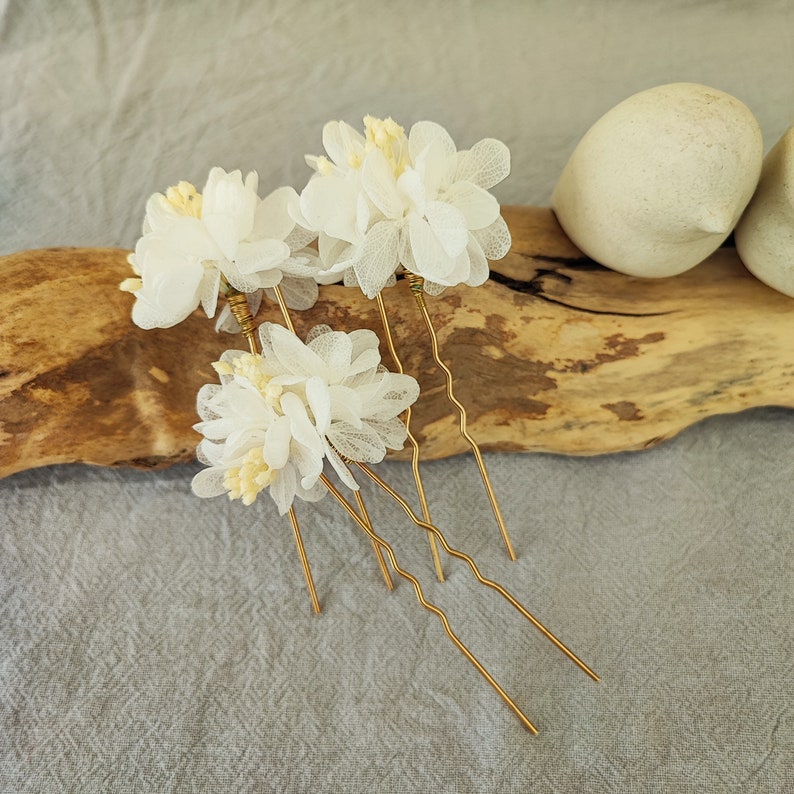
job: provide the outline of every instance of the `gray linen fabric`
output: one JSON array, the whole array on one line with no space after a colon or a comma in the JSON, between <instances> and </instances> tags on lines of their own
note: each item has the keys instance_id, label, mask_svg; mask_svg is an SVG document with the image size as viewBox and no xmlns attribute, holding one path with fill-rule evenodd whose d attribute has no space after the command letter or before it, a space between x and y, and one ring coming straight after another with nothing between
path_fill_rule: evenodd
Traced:
<instances>
[{"instance_id":1,"label":"gray linen fabric","mask_svg":"<svg viewBox=\"0 0 794 794\"><path fill-rule=\"evenodd\" d=\"M625 791L788 792L794 789L792 486L794 418L789 410L772 408L706 421L647 453L580 459L549 455L487 456L520 560L506 560L471 456L425 465L433 516L439 525L604 677L592 683L495 594L479 586L462 564L446 560L447 583L435 584L424 538L392 504L367 489L372 517L475 653L542 731L530 736L457 650L403 580L390 595L383 586L368 543L329 499L299 511L324 610L312 616L288 523L265 500L248 509L224 499L201 501L190 494L191 465L157 473L64 466L20 473L0 483L0 792L592 792ZM601 113L633 91L671 80L697 80L736 94L758 115L768 148L793 120L794 17L788 3L681 2L404 3L382 8L362 1L108 3L0 2L0 252L52 245L133 245L147 195L183 177L201 183L210 165L259 169L264 190L306 181L303 152L319 152L321 123L333 117L355 122L366 112L443 122L462 146L492 134L511 146L514 175L497 190L502 202L544 204L576 140ZM409 466L387 462L378 470L406 496L412 493Z\"/></svg>"}]
</instances>

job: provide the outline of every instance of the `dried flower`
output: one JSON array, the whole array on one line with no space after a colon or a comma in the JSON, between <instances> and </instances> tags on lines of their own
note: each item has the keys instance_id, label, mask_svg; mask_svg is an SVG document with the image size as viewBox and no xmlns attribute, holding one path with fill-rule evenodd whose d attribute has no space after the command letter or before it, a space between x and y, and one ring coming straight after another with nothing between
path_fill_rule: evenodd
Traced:
<instances>
[{"instance_id":1,"label":"dried flower","mask_svg":"<svg viewBox=\"0 0 794 794\"><path fill-rule=\"evenodd\" d=\"M509 251L511 239L497 202L488 190L508 175L511 163L507 146L494 139L483 139L468 150L459 152L445 128L427 120L413 125L408 136L391 118L383 120L366 116L364 137L344 122L328 122L323 131L323 144L329 157L307 157L307 162L317 171L301 193L299 223L319 233L319 252L326 272L344 274L345 284L358 284L371 299L385 286L391 285L400 266L425 278L427 292L436 293L456 284L480 285L489 277L487 259L499 259Z\"/></svg>"},{"instance_id":2,"label":"dried flower","mask_svg":"<svg viewBox=\"0 0 794 794\"><path fill-rule=\"evenodd\" d=\"M183 320L201 304L209 318L215 315L218 295L228 285L242 292L251 293L276 286L286 277L300 280L301 306L312 305L318 294L314 277L320 266L313 252L302 250L315 236L296 225L289 205L298 205L298 195L291 187L281 187L262 200L257 194L258 178L255 172L249 173L244 182L240 170L229 173L218 167L212 168L202 194L189 182L181 182L163 194L157 193L148 199L142 235L129 259L137 278L124 281L121 288L134 293L133 321L142 328L170 327ZM226 316L219 318L219 325L226 325Z\"/></svg>"},{"instance_id":3,"label":"dried flower","mask_svg":"<svg viewBox=\"0 0 794 794\"><path fill-rule=\"evenodd\" d=\"M205 385L198 394L198 411L203 421L195 426L205 437L198 448L199 458L210 466L195 476L192 487L197 495L209 498L225 492L249 505L262 490L268 489L282 514L288 510L296 496L311 502L321 498L326 490L318 481L325 457L351 489L358 487L339 455L362 462L380 462L389 448L401 449L407 434L399 415L417 399L420 387L412 377L387 371L380 363L377 337L372 331L337 332L324 325L314 328L304 343L283 327L267 323L260 328L263 355L228 350L216 365L222 385Z\"/></svg>"}]
</instances>

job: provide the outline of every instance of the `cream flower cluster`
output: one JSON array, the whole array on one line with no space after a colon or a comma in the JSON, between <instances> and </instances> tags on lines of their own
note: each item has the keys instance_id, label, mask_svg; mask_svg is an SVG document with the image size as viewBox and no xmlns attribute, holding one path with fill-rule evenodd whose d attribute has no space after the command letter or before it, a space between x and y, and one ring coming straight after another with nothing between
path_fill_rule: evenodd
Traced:
<instances>
[{"instance_id":1,"label":"cream flower cluster","mask_svg":"<svg viewBox=\"0 0 794 794\"><path fill-rule=\"evenodd\" d=\"M364 136L344 122L332 121L324 126L322 138L327 156L305 158L315 173L300 195L298 222L319 234L319 251L326 273L343 275L346 285L357 284L370 299L393 282L401 266L425 279L427 292L438 294L446 287L464 283L475 287L488 279L488 259L500 259L510 250L511 238L497 202L488 190L509 175L510 157L507 147L496 139L482 139L469 150L458 151L446 129L428 120L414 124L408 134L390 118L383 120L367 116Z\"/></svg>"},{"instance_id":2,"label":"cream flower cluster","mask_svg":"<svg viewBox=\"0 0 794 794\"><path fill-rule=\"evenodd\" d=\"M147 202L142 236L129 260L136 275L122 283L122 289L133 293L136 299L132 313L133 321L142 328L171 327L184 319L201 304L209 318L215 315L218 296L229 285L243 293L254 293L283 283L294 308L308 308L316 301L319 264L315 254L302 249L317 236L301 228L292 218L297 213L298 195L291 187L279 188L262 200L257 196L258 176L252 171L244 180L240 171L227 172L217 167L212 169L201 194L191 183L181 182L163 194L155 193Z\"/></svg>"},{"instance_id":3,"label":"cream flower cluster","mask_svg":"<svg viewBox=\"0 0 794 794\"><path fill-rule=\"evenodd\" d=\"M198 448L198 458L210 466L194 476L193 489L198 496L209 497L227 493L249 505L267 488L282 515L287 512L296 496L314 502L326 493L319 479L326 458L350 488L358 488L340 455L355 461L374 463L383 459L388 448L401 449L406 437L406 428L398 416L418 398L419 388L414 377L388 372L380 363L377 335L370 331L337 332L324 325L313 328L305 343L280 325L266 323L259 328L263 355L228 350L215 365L222 384L203 386L198 397L198 410L202 421L194 427L205 436Z\"/></svg>"}]
</instances>

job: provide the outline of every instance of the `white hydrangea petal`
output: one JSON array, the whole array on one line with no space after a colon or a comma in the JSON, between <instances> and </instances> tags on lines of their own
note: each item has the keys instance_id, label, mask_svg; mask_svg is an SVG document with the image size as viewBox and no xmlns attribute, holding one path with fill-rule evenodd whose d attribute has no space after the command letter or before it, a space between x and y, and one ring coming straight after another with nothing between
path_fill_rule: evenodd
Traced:
<instances>
[{"instance_id":1,"label":"white hydrangea petal","mask_svg":"<svg viewBox=\"0 0 794 794\"><path fill-rule=\"evenodd\" d=\"M358 236L358 240L362 239L370 225L375 219L371 210L370 204L365 194L361 192L357 195L356 203L355 226Z\"/></svg>"},{"instance_id":2,"label":"white hydrangea petal","mask_svg":"<svg viewBox=\"0 0 794 794\"><path fill-rule=\"evenodd\" d=\"M310 488L304 488L301 483L298 483L296 489L296 495L306 502L317 502L327 495L328 491L324 484L320 481L316 481Z\"/></svg>"},{"instance_id":3,"label":"white hydrangea petal","mask_svg":"<svg viewBox=\"0 0 794 794\"><path fill-rule=\"evenodd\" d=\"M348 374L339 385L355 391L368 386L379 379L381 371L385 369L381 366L376 366L354 374Z\"/></svg>"},{"instance_id":4,"label":"white hydrangea petal","mask_svg":"<svg viewBox=\"0 0 794 794\"><path fill-rule=\"evenodd\" d=\"M267 238L284 241L293 230L295 223L289 212L290 206L299 202L298 194L292 187L284 186L275 190L259 202L255 210L252 236Z\"/></svg>"},{"instance_id":5,"label":"white hydrangea petal","mask_svg":"<svg viewBox=\"0 0 794 794\"><path fill-rule=\"evenodd\" d=\"M222 466L224 444L217 444L206 439L203 439L196 449L196 456L198 461L208 466Z\"/></svg>"},{"instance_id":6,"label":"white hydrangea petal","mask_svg":"<svg viewBox=\"0 0 794 794\"><path fill-rule=\"evenodd\" d=\"M321 438L317 449L310 449L293 441L290 450L290 463L294 468L298 476L300 485L309 490L314 484L323 470L324 450Z\"/></svg>"},{"instance_id":7,"label":"white hydrangea petal","mask_svg":"<svg viewBox=\"0 0 794 794\"><path fill-rule=\"evenodd\" d=\"M239 244L235 263L239 272L245 275L249 275L278 268L282 264L290 257L291 252L288 246L280 240L274 239L263 239L252 241L244 241Z\"/></svg>"},{"instance_id":8,"label":"white hydrangea petal","mask_svg":"<svg viewBox=\"0 0 794 794\"><path fill-rule=\"evenodd\" d=\"M426 218L432 230L448 257L457 257L466 247L469 237L467 226L467 221L463 214L457 207L445 202L434 201L428 203L426 207Z\"/></svg>"},{"instance_id":9,"label":"white hydrangea petal","mask_svg":"<svg viewBox=\"0 0 794 794\"><path fill-rule=\"evenodd\" d=\"M257 428L252 429L244 427L238 427L225 439L225 446L224 457L231 461L238 461L248 452L253 448L264 446L265 429Z\"/></svg>"},{"instance_id":10,"label":"white hydrangea petal","mask_svg":"<svg viewBox=\"0 0 794 794\"><path fill-rule=\"evenodd\" d=\"M277 507L279 514L283 516L288 512L295 498L297 486L297 479L295 471L290 464L278 471L275 476L269 487L269 491L270 495Z\"/></svg>"},{"instance_id":11,"label":"white hydrangea petal","mask_svg":"<svg viewBox=\"0 0 794 794\"><path fill-rule=\"evenodd\" d=\"M347 154L345 142L342 136L341 126L343 122L333 120L328 122L323 126L322 133L322 144L325 151L332 162L336 164L346 164Z\"/></svg>"},{"instance_id":12,"label":"white hydrangea petal","mask_svg":"<svg viewBox=\"0 0 794 794\"><path fill-rule=\"evenodd\" d=\"M283 297L288 308L299 311L307 310L313 307L317 300L319 293L317 282L313 279L284 276L280 284ZM277 302L275 291L267 288L266 293L272 302Z\"/></svg>"},{"instance_id":13,"label":"white hydrangea petal","mask_svg":"<svg viewBox=\"0 0 794 794\"><path fill-rule=\"evenodd\" d=\"M279 282L281 278L281 269L265 270L250 274L241 273L234 262L226 261L221 264L224 276L229 284L240 292L246 293L253 292L265 287L270 287Z\"/></svg>"},{"instance_id":14,"label":"white hydrangea petal","mask_svg":"<svg viewBox=\"0 0 794 794\"><path fill-rule=\"evenodd\" d=\"M381 384L381 393L374 406L366 410L365 416L369 419L374 418L382 420L389 420L398 416L418 399L419 393L419 385L413 377L404 374L388 372L384 375Z\"/></svg>"},{"instance_id":15,"label":"white hydrangea petal","mask_svg":"<svg viewBox=\"0 0 794 794\"><path fill-rule=\"evenodd\" d=\"M201 423L199 431L207 439L211 441L222 441L226 439L239 423L237 417L226 417L221 417L207 421Z\"/></svg>"},{"instance_id":16,"label":"white hydrangea petal","mask_svg":"<svg viewBox=\"0 0 794 794\"><path fill-rule=\"evenodd\" d=\"M505 221L500 215L491 225L481 230L476 230L471 232L481 247L488 260L498 260L502 258L509 252L512 242L510 231Z\"/></svg>"},{"instance_id":17,"label":"white hydrangea petal","mask_svg":"<svg viewBox=\"0 0 794 794\"><path fill-rule=\"evenodd\" d=\"M452 157L456 154L456 146L446 129L434 122L426 121L420 121L413 125L408 136L410 158L415 161L423 151L433 143L437 143L445 156Z\"/></svg>"},{"instance_id":18,"label":"white hydrangea petal","mask_svg":"<svg viewBox=\"0 0 794 794\"><path fill-rule=\"evenodd\" d=\"M205 267L204 275L201 282L199 290L199 297L202 307L208 318L214 317L217 308L217 304L219 295L221 273L216 267Z\"/></svg>"},{"instance_id":19,"label":"white hydrangea petal","mask_svg":"<svg viewBox=\"0 0 794 794\"><path fill-rule=\"evenodd\" d=\"M310 329L304 340L305 343L308 347L314 340L323 335L333 333L333 329L327 324L318 324Z\"/></svg>"},{"instance_id":20,"label":"white hydrangea petal","mask_svg":"<svg viewBox=\"0 0 794 794\"><path fill-rule=\"evenodd\" d=\"M347 288L361 288L356 274L354 268L350 268L345 270L343 274L343 285Z\"/></svg>"},{"instance_id":21,"label":"white hydrangea petal","mask_svg":"<svg viewBox=\"0 0 794 794\"><path fill-rule=\"evenodd\" d=\"M365 295L371 299L381 290L399 265L398 253L399 247L399 231L393 223L388 221L382 221L375 224L367 234L354 268L360 286Z\"/></svg>"},{"instance_id":22,"label":"white hydrangea petal","mask_svg":"<svg viewBox=\"0 0 794 794\"><path fill-rule=\"evenodd\" d=\"M451 286L455 286L459 284L467 282L471 275L471 259L467 247L455 260L455 265L452 271L445 276L444 281Z\"/></svg>"},{"instance_id":23,"label":"white hydrangea petal","mask_svg":"<svg viewBox=\"0 0 794 794\"><path fill-rule=\"evenodd\" d=\"M355 427L360 427L362 423L361 417L364 412L364 404L360 394L355 390L339 384L333 384L328 387L328 393L330 400L330 415L333 422L343 421Z\"/></svg>"},{"instance_id":24,"label":"white hydrangea petal","mask_svg":"<svg viewBox=\"0 0 794 794\"><path fill-rule=\"evenodd\" d=\"M291 423L288 417L280 416L267 428L263 449L263 458L266 464L272 469L282 469L286 464L289 458L291 439L292 441Z\"/></svg>"},{"instance_id":25,"label":"white hydrangea petal","mask_svg":"<svg viewBox=\"0 0 794 794\"><path fill-rule=\"evenodd\" d=\"M327 386L320 378L312 377L306 381L305 391L308 404L313 414L315 427L320 434L324 435L327 431L331 421L331 397Z\"/></svg>"},{"instance_id":26,"label":"white hydrangea petal","mask_svg":"<svg viewBox=\"0 0 794 794\"><path fill-rule=\"evenodd\" d=\"M305 405L299 396L290 392L286 392L281 397L281 406L285 416L289 417L293 439L309 449L321 449L321 441L316 429L309 420Z\"/></svg>"},{"instance_id":27,"label":"white hydrangea petal","mask_svg":"<svg viewBox=\"0 0 794 794\"><path fill-rule=\"evenodd\" d=\"M477 240L472 236L467 247L467 251L470 259L470 273L465 283L470 286L474 287L479 286L488 280L490 273L488 262L482 249Z\"/></svg>"},{"instance_id":28,"label":"white hydrangea petal","mask_svg":"<svg viewBox=\"0 0 794 794\"><path fill-rule=\"evenodd\" d=\"M465 218L468 229L473 230L486 228L494 222L499 216L499 205L496 199L485 190L470 182L460 181L451 185L445 193L445 199L461 212Z\"/></svg>"},{"instance_id":29,"label":"white hydrangea petal","mask_svg":"<svg viewBox=\"0 0 794 794\"><path fill-rule=\"evenodd\" d=\"M397 186L393 168L389 164L383 152L379 149L374 149L366 155L362 169L361 178L362 186L373 203L383 214L388 219L394 220L402 217L404 207Z\"/></svg>"},{"instance_id":30,"label":"white hydrangea petal","mask_svg":"<svg viewBox=\"0 0 794 794\"><path fill-rule=\"evenodd\" d=\"M386 448L379 436L373 429L365 425L357 428L346 422L336 422L331 425L327 434L328 440L338 453L351 460L369 463L378 463L385 457Z\"/></svg>"},{"instance_id":31,"label":"white hydrangea petal","mask_svg":"<svg viewBox=\"0 0 794 794\"><path fill-rule=\"evenodd\" d=\"M352 350L352 342L346 333L329 331L314 338L306 345L326 363L328 369L330 382L335 382L338 378L337 372L345 372L350 365Z\"/></svg>"},{"instance_id":32,"label":"white hydrangea petal","mask_svg":"<svg viewBox=\"0 0 794 794\"><path fill-rule=\"evenodd\" d=\"M165 247L160 251L150 247L141 265L142 288L135 293L136 299L132 312L133 322L140 327L147 329L158 327L163 328L171 327L189 316L199 305L199 292L204 270L199 262L175 254Z\"/></svg>"},{"instance_id":33,"label":"white hydrangea petal","mask_svg":"<svg viewBox=\"0 0 794 794\"><path fill-rule=\"evenodd\" d=\"M385 420L371 419L366 422L374 432L375 431L385 446L390 449L397 450L403 449L407 436L407 429L404 423L398 418L393 418Z\"/></svg>"},{"instance_id":34,"label":"white hydrangea petal","mask_svg":"<svg viewBox=\"0 0 794 794\"><path fill-rule=\"evenodd\" d=\"M202 213L201 220L227 259L234 260L239 242L249 236L253 228L254 216L259 200L255 186L259 181L254 172L249 173L244 185L240 170L229 173L218 167L212 169L202 195Z\"/></svg>"},{"instance_id":35,"label":"white hydrangea petal","mask_svg":"<svg viewBox=\"0 0 794 794\"><path fill-rule=\"evenodd\" d=\"M142 293L138 293L131 314L133 323L142 329L147 330L158 328L170 328L187 318L198 305L192 306L184 305L178 308L170 307L166 309L149 300Z\"/></svg>"},{"instance_id":36,"label":"white hydrangea petal","mask_svg":"<svg viewBox=\"0 0 794 794\"><path fill-rule=\"evenodd\" d=\"M199 390L197 397L197 412L202 420L210 420L218 417L218 415L207 407L207 403L214 397L221 392L222 387L216 384L204 384Z\"/></svg>"},{"instance_id":37,"label":"white hydrangea petal","mask_svg":"<svg viewBox=\"0 0 794 794\"><path fill-rule=\"evenodd\" d=\"M317 238L317 233L305 228L296 222L292 230L284 240L292 252L295 253L302 250Z\"/></svg>"},{"instance_id":38,"label":"white hydrangea petal","mask_svg":"<svg viewBox=\"0 0 794 794\"><path fill-rule=\"evenodd\" d=\"M427 221L412 214L409 218L409 230L412 254L415 264L415 273L424 277L443 283L445 275L453 270L455 262L454 258L448 256L430 227Z\"/></svg>"},{"instance_id":39,"label":"white hydrangea petal","mask_svg":"<svg viewBox=\"0 0 794 794\"><path fill-rule=\"evenodd\" d=\"M437 296L443 293L448 287L448 285L440 284L429 279L425 279L423 287L426 294L430 296Z\"/></svg>"},{"instance_id":40,"label":"white hydrangea petal","mask_svg":"<svg viewBox=\"0 0 794 794\"><path fill-rule=\"evenodd\" d=\"M239 226L235 219L225 214L208 215L203 221L210 234L225 258L229 260L235 260L240 240Z\"/></svg>"},{"instance_id":41,"label":"white hydrangea petal","mask_svg":"<svg viewBox=\"0 0 794 794\"><path fill-rule=\"evenodd\" d=\"M147 203L145 229L144 237L138 242L147 245L152 238L161 238L175 251L186 256L192 256L204 259L213 259L221 253L200 219L177 213L162 194L154 194Z\"/></svg>"},{"instance_id":42,"label":"white hydrangea petal","mask_svg":"<svg viewBox=\"0 0 794 794\"><path fill-rule=\"evenodd\" d=\"M228 304L225 304L217 315L215 325L216 334L222 331L226 333L241 333L241 328L234 317Z\"/></svg>"},{"instance_id":43,"label":"white hydrangea petal","mask_svg":"<svg viewBox=\"0 0 794 794\"><path fill-rule=\"evenodd\" d=\"M319 273L322 267L321 263L316 253L305 248L299 255L293 255L279 266L285 276L301 278L308 278L314 280Z\"/></svg>"},{"instance_id":44,"label":"white hydrangea petal","mask_svg":"<svg viewBox=\"0 0 794 794\"><path fill-rule=\"evenodd\" d=\"M506 178L510 172L511 165L509 148L502 142L492 138L487 138L478 142L468 151L459 152L456 172L454 177L455 181L467 181L487 190L491 188Z\"/></svg>"},{"instance_id":45,"label":"white hydrangea petal","mask_svg":"<svg viewBox=\"0 0 794 794\"><path fill-rule=\"evenodd\" d=\"M372 371L377 367L381 360L380 352L376 349L368 349L363 351L351 361L350 366L346 369L345 385L348 378L357 376L362 373Z\"/></svg>"},{"instance_id":46,"label":"white hydrangea petal","mask_svg":"<svg viewBox=\"0 0 794 794\"><path fill-rule=\"evenodd\" d=\"M416 273L417 269L416 262L413 253L410 236L410 219L409 222L409 229L407 234L404 230L400 236L399 243L399 260L403 268L410 272Z\"/></svg>"},{"instance_id":47,"label":"white hydrangea petal","mask_svg":"<svg viewBox=\"0 0 794 794\"><path fill-rule=\"evenodd\" d=\"M349 467L341 459L337 453L324 438L325 453L326 457L342 482L348 487L353 490L359 490L359 485L355 480Z\"/></svg>"},{"instance_id":48,"label":"white hydrangea petal","mask_svg":"<svg viewBox=\"0 0 794 794\"><path fill-rule=\"evenodd\" d=\"M143 232L144 237L154 234L161 234L166 233L178 217L172 206L162 193L154 193L147 200L145 210L145 216Z\"/></svg>"},{"instance_id":49,"label":"white hydrangea petal","mask_svg":"<svg viewBox=\"0 0 794 794\"><path fill-rule=\"evenodd\" d=\"M269 341L272 346L273 353L286 371L291 374L298 374L308 377L315 375L328 379L329 375L328 369L324 361L311 350L302 343L298 337L281 326L269 324Z\"/></svg>"},{"instance_id":50,"label":"white hydrangea petal","mask_svg":"<svg viewBox=\"0 0 794 794\"><path fill-rule=\"evenodd\" d=\"M407 167L397 180L397 188L413 205L417 214L424 215L427 201L427 195L424 182L419 172L413 168Z\"/></svg>"},{"instance_id":51,"label":"white hydrangea petal","mask_svg":"<svg viewBox=\"0 0 794 794\"><path fill-rule=\"evenodd\" d=\"M358 357L366 351L373 350L377 352L379 348L380 342L378 335L370 329L357 329L347 333L352 346L351 361L355 362Z\"/></svg>"},{"instance_id":52,"label":"white hydrangea petal","mask_svg":"<svg viewBox=\"0 0 794 794\"><path fill-rule=\"evenodd\" d=\"M191 484L192 491L197 496L203 498L211 498L226 493L225 480L225 469L212 467L199 471L193 478Z\"/></svg>"},{"instance_id":53,"label":"white hydrangea petal","mask_svg":"<svg viewBox=\"0 0 794 794\"><path fill-rule=\"evenodd\" d=\"M251 171L247 173L244 183L244 188L248 193L257 194L258 191L259 181L258 173L255 171Z\"/></svg>"},{"instance_id":54,"label":"white hydrangea petal","mask_svg":"<svg viewBox=\"0 0 794 794\"><path fill-rule=\"evenodd\" d=\"M352 247L350 243L344 240L330 236L321 231L318 237L318 254L324 270L327 270L333 267L345 252L349 251Z\"/></svg>"},{"instance_id":55,"label":"white hydrangea petal","mask_svg":"<svg viewBox=\"0 0 794 794\"><path fill-rule=\"evenodd\" d=\"M331 161L341 167L349 168L348 156L358 150L363 150L365 143L364 137L354 128L342 121L331 121L324 125L322 133L323 146Z\"/></svg>"},{"instance_id":56,"label":"white hydrangea petal","mask_svg":"<svg viewBox=\"0 0 794 794\"><path fill-rule=\"evenodd\" d=\"M359 242L361 236L356 223L358 189L354 183L333 175L325 177L317 175L310 180L303 190L300 197L300 210L309 228L351 243Z\"/></svg>"}]
</instances>

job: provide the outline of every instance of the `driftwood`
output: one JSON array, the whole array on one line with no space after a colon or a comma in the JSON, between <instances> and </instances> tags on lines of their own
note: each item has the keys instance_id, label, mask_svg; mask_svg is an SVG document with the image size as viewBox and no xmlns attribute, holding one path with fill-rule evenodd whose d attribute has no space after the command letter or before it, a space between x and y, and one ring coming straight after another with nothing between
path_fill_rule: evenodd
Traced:
<instances>
[{"instance_id":1,"label":"driftwood","mask_svg":"<svg viewBox=\"0 0 794 794\"><path fill-rule=\"evenodd\" d=\"M586 259L563 234L549 210L525 207L504 209L515 242L509 256L493 265L492 278L484 287L451 289L428 302L439 333L443 355L456 374L457 394L469 409L470 427L484 449L590 454L647 448L706 416L771 404L794 407L794 302L762 285L745 271L733 249L725 247L691 272L666 280L641 280L611 272ZM0 257L0 476L43 465L79 461L105 465L161 467L192 458L196 442L194 401L199 385L216 380L210 365L226 347L244 347L240 339L217 333L200 312L172 330L141 331L130 322L131 296L116 289L128 272L125 250L58 248ZM465 451L440 375L433 366L424 329L404 280L385 295L406 370L419 378L423 392L414 415L414 428L427 458L439 458ZM298 334L323 321L338 329L380 328L376 307L355 289L324 287L317 307L295 317ZM277 309L268 302L257 319L279 321Z\"/></svg>"}]
</instances>

